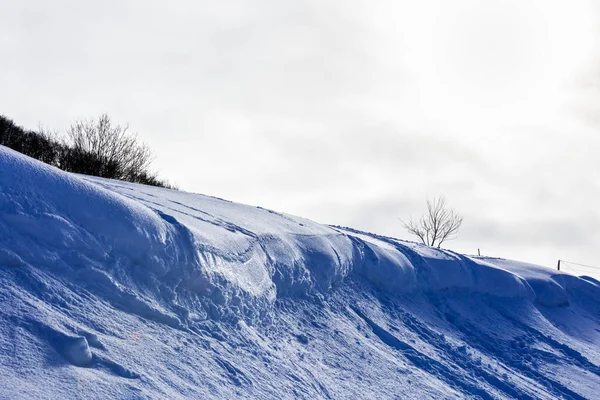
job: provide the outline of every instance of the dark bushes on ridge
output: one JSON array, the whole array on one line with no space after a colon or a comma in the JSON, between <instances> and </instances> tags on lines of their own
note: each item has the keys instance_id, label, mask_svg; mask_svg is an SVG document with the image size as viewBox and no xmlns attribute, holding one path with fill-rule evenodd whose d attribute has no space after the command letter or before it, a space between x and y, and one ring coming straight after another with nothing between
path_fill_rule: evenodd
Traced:
<instances>
[{"instance_id":1,"label":"dark bushes on ridge","mask_svg":"<svg viewBox=\"0 0 600 400\"><path fill-rule=\"evenodd\" d=\"M15 125L13 121L3 116L0 116L0 144L10 148L46 163L57 166L61 151L61 145L49 135L43 132L26 131L20 127Z\"/></svg>"},{"instance_id":2,"label":"dark bushes on ridge","mask_svg":"<svg viewBox=\"0 0 600 400\"><path fill-rule=\"evenodd\" d=\"M96 120L84 121L78 121L67 130L67 140L60 140L54 135L41 131L28 131L14 124L12 120L0 115L0 144L36 159L66 171L162 187L173 188L148 170L152 159L151 151L146 145L138 141L137 135L128 132L128 127L113 125L108 116L104 114Z\"/></svg>"}]
</instances>

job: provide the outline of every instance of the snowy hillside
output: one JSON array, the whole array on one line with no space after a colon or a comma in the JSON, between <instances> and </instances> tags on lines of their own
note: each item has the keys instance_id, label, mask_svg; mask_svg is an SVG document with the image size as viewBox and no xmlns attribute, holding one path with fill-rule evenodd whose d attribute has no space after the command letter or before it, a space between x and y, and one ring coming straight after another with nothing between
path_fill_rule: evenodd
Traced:
<instances>
[{"instance_id":1,"label":"snowy hillside","mask_svg":"<svg viewBox=\"0 0 600 400\"><path fill-rule=\"evenodd\" d=\"M94 398L119 399L257 398L406 399L444 398L595 399L600 391L600 283L542 267L495 258L476 258L344 228L321 225L308 220L206 196L69 174L0 147L0 399L49 399Z\"/></svg>"}]
</instances>

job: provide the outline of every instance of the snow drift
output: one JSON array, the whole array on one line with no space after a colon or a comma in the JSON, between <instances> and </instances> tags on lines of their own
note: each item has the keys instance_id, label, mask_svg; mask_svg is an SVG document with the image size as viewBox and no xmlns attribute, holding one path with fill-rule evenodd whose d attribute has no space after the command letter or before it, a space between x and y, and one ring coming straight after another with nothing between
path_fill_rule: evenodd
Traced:
<instances>
[{"instance_id":1,"label":"snow drift","mask_svg":"<svg viewBox=\"0 0 600 400\"><path fill-rule=\"evenodd\" d=\"M600 387L600 287L598 283L541 267L501 259L469 257L457 253L339 227L321 225L304 219L201 195L65 173L0 146L0 370L0 397L13 398L240 398L373 398L473 397L488 398L592 398Z\"/></svg>"}]
</instances>

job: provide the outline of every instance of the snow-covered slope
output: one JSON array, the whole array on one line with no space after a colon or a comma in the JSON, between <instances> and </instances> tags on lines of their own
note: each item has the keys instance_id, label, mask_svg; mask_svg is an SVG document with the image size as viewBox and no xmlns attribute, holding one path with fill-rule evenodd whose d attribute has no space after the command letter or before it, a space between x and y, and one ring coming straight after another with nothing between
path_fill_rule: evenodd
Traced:
<instances>
[{"instance_id":1,"label":"snow-covered slope","mask_svg":"<svg viewBox=\"0 0 600 400\"><path fill-rule=\"evenodd\" d=\"M344 228L320 225L308 220L206 196L64 173L0 146L0 399L111 398L128 399L163 398L366 398L542 398L593 399L600 393L600 283L545 268L501 259L477 258Z\"/></svg>"}]
</instances>

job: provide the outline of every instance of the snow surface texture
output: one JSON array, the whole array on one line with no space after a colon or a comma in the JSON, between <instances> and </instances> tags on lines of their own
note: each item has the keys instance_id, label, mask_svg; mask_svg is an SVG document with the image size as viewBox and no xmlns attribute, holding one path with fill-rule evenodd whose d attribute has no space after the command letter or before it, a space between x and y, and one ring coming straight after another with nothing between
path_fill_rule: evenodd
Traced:
<instances>
[{"instance_id":1,"label":"snow surface texture","mask_svg":"<svg viewBox=\"0 0 600 400\"><path fill-rule=\"evenodd\" d=\"M344 228L320 225L308 220L206 196L64 173L0 146L0 399L108 398L112 399L263 398L407 399L442 398L595 399L600 391L600 283L546 268L501 259L473 257Z\"/></svg>"}]
</instances>

